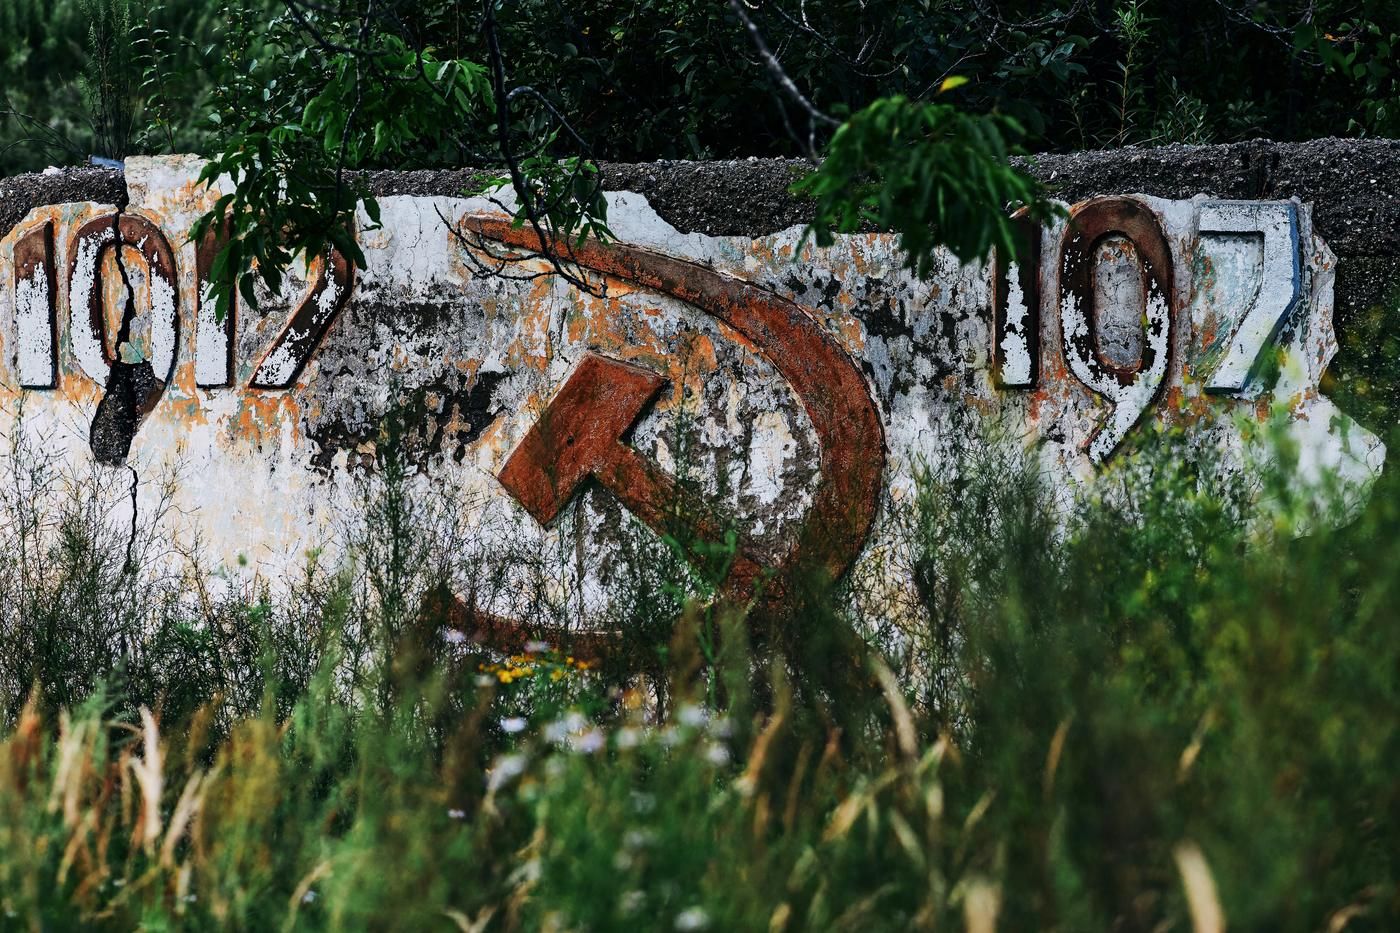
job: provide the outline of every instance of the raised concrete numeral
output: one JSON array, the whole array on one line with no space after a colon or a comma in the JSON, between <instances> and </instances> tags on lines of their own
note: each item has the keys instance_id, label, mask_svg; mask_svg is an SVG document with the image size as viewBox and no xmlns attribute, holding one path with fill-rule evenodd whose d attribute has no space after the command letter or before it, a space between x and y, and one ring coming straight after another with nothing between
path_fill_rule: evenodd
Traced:
<instances>
[{"instance_id":1,"label":"raised concrete numeral","mask_svg":"<svg viewBox=\"0 0 1400 933\"><path fill-rule=\"evenodd\" d=\"M138 215L122 213L96 218L82 225L74 236L69 268L69 334L72 351L80 368L93 380L105 386L117 356L119 335L109 333L104 296L104 261L108 252L117 249L119 228L121 246L135 248L143 260L149 291L150 307L148 356L155 376L166 383L171 378L176 357L180 325L179 300L173 252L164 234L150 221Z\"/></svg>"},{"instance_id":2,"label":"raised concrete numeral","mask_svg":"<svg viewBox=\"0 0 1400 933\"><path fill-rule=\"evenodd\" d=\"M1213 392L1241 392L1262 366L1265 351L1298 305L1302 291L1302 270L1297 205L1292 202L1213 201L1202 205L1199 217L1199 232L1202 237L1221 236L1245 236L1262 239L1262 261L1257 269L1255 283L1247 308L1230 336L1225 354L1207 377L1206 388Z\"/></svg>"},{"instance_id":3,"label":"raised concrete numeral","mask_svg":"<svg viewBox=\"0 0 1400 933\"><path fill-rule=\"evenodd\" d=\"M333 249L328 259L321 261L315 281L307 297L292 315L289 322L256 368L251 387L258 389L286 389L294 384L321 344L332 323L348 301L353 284L352 268L344 256Z\"/></svg>"},{"instance_id":4,"label":"raised concrete numeral","mask_svg":"<svg viewBox=\"0 0 1400 933\"><path fill-rule=\"evenodd\" d=\"M58 347L56 301L57 282L54 264L54 223L46 221L21 237L14 246L13 262L16 332L16 371L20 387L26 389L52 389L58 385Z\"/></svg>"},{"instance_id":5,"label":"raised concrete numeral","mask_svg":"<svg viewBox=\"0 0 1400 933\"><path fill-rule=\"evenodd\" d=\"M239 299L235 288L231 294L227 313L222 321L218 320L210 282L214 261L226 238L226 234L211 227L197 246L197 291L195 367L196 385L201 388L223 388L232 385L234 370L234 341Z\"/></svg>"},{"instance_id":6,"label":"raised concrete numeral","mask_svg":"<svg viewBox=\"0 0 1400 933\"><path fill-rule=\"evenodd\" d=\"M1006 256L1002 250L996 252L993 280L993 369L997 384L1004 388L1031 388L1036 384L1039 372L1040 320L1040 263L1042 228L1023 212L1016 218L1017 256Z\"/></svg>"},{"instance_id":7,"label":"raised concrete numeral","mask_svg":"<svg viewBox=\"0 0 1400 933\"><path fill-rule=\"evenodd\" d=\"M1087 449L1090 459L1099 464L1111 454L1161 392L1169 365L1173 306L1175 302L1171 252L1157 217L1142 203L1130 198L1100 198L1088 202L1072 212L1061 252L1060 310L1066 360L1075 377L1110 402L1109 418L1089 438Z\"/></svg>"}]
</instances>

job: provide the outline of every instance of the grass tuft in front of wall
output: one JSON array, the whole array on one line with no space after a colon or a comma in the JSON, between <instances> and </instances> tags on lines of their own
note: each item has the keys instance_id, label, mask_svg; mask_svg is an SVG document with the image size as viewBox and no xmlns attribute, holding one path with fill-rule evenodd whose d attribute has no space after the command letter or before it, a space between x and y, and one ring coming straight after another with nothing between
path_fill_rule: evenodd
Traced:
<instances>
[{"instance_id":1,"label":"grass tuft in front of wall","mask_svg":"<svg viewBox=\"0 0 1400 933\"><path fill-rule=\"evenodd\" d=\"M1178 436L1153 437L1102 478L1102 494L1067 511L1023 456L994 444L925 470L892 522L903 531L890 568L910 580L906 601L882 608L859 575L837 589L811 584L788 628L690 598L692 580L640 531L622 551L634 565L612 622L638 625L634 654L590 662L569 641L577 605L552 554L476 549L448 494L425 500L392 462L381 463L345 559L313 559L300 586L274 599L265 588L209 589L195 553L174 573L149 515L134 527L117 506L130 480L71 477L16 439L0 465L0 668L6 728L0 755L0 912L12 928L611 930L1206 929L1392 930L1400 920L1400 653L1394 622L1400 579L1400 481L1385 475L1359 515L1312 508L1326 488L1299 491L1283 446L1260 513L1247 491L1187 465ZM458 635L451 594L519 594L556 641L495 655Z\"/></svg>"}]
</instances>

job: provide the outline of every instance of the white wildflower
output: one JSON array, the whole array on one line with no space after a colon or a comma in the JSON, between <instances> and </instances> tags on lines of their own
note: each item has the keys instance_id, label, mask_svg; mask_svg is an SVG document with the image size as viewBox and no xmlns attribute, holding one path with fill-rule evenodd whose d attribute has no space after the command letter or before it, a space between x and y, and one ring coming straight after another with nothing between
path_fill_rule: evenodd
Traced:
<instances>
[{"instance_id":1,"label":"white wildflower","mask_svg":"<svg viewBox=\"0 0 1400 933\"><path fill-rule=\"evenodd\" d=\"M697 906L689 908L677 915L674 926L677 931L696 931L706 929L709 925L709 916L703 908Z\"/></svg>"},{"instance_id":2,"label":"white wildflower","mask_svg":"<svg viewBox=\"0 0 1400 933\"><path fill-rule=\"evenodd\" d=\"M524 773L529 762L524 754L512 754L499 757L488 773L487 784L488 792L495 792L516 777Z\"/></svg>"},{"instance_id":3,"label":"white wildflower","mask_svg":"<svg viewBox=\"0 0 1400 933\"><path fill-rule=\"evenodd\" d=\"M570 737L584 732L590 725L589 720L577 711L570 711L563 716L546 725L544 732L545 739L557 745L571 742Z\"/></svg>"},{"instance_id":4,"label":"white wildflower","mask_svg":"<svg viewBox=\"0 0 1400 933\"><path fill-rule=\"evenodd\" d=\"M571 737L570 747L575 751L587 754L592 754L604 748L606 744L606 735L598 728L593 728Z\"/></svg>"},{"instance_id":5,"label":"white wildflower","mask_svg":"<svg viewBox=\"0 0 1400 933\"><path fill-rule=\"evenodd\" d=\"M702 707L691 704L685 704L678 710L678 719L682 725L693 728L704 725L709 719L708 711Z\"/></svg>"},{"instance_id":6,"label":"white wildflower","mask_svg":"<svg viewBox=\"0 0 1400 933\"><path fill-rule=\"evenodd\" d=\"M706 745L704 754L707 761L711 764L717 767L723 767L730 763L731 757L729 750L724 744L717 742L711 742Z\"/></svg>"},{"instance_id":7,"label":"white wildflower","mask_svg":"<svg viewBox=\"0 0 1400 933\"><path fill-rule=\"evenodd\" d=\"M515 734L521 732L527 727L528 723L526 719L522 717L509 717L501 719L500 724L502 730L509 734Z\"/></svg>"}]
</instances>

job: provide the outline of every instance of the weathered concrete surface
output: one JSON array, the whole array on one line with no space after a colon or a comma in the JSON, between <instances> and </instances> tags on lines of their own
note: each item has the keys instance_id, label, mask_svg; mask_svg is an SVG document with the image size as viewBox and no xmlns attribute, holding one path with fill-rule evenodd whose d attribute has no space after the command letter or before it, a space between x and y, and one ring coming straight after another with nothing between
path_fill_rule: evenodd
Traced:
<instances>
[{"instance_id":1,"label":"weathered concrete surface","mask_svg":"<svg viewBox=\"0 0 1400 933\"><path fill-rule=\"evenodd\" d=\"M1203 194L1222 199L1296 199L1313 207L1315 228L1339 259L1335 293L1337 326L1345 334L1352 318L1382 303L1400 306L1400 140L1321 139L1294 144L1259 140L1224 145L1135 148L1035 156L1020 161L1059 198L1070 203L1094 196L1136 192L1167 199L1181 199ZM602 167L605 189L634 191L646 197L659 216L680 231L719 236L762 236L811 220L811 206L787 193L788 184L806 168L801 160L746 160L706 163L676 161L644 164L606 164ZM464 190L468 172L374 173L372 186L381 193L455 195ZM1353 368L1345 354L1337 363L1343 372Z\"/></svg>"},{"instance_id":2,"label":"weathered concrete surface","mask_svg":"<svg viewBox=\"0 0 1400 933\"><path fill-rule=\"evenodd\" d=\"M197 159L131 160L119 191L106 173L10 180L20 213L0 244L0 431L29 430L67 459L122 461L141 478L181 470L175 510L225 573L244 563L270 578L295 573L309 547L334 547L393 421L422 490L455 489L477 540L503 553L525 538L542 553L573 555L561 581L593 608L609 600L611 544L634 517L660 534L686 522L703 537L737 527L745 578L806 556L835 573L856 564L878 577L887 539L877 500L907 496L918 463L938 461L970 425L999 422L1034 444L1032 455L1067 492L1088 481L1144 423L1180 426L1230 469L1246 469L1252 450L1237 424L1279 410L1302 449L1305 472L1329 466L1360 489L1380 468L1385 450L1318 391L1337 344L1332 330L1333 280L1345 268L1313 221L1315 210L1345 224L1330 196L1361 198L1370 215L1395 220L1389 196L1323 169L1331 142L1292 147L1294 173L1316 158L1322 182L1299 198L1254 199L1236 162L1259 145L1182 150L1186 174L1150 179L1158 154L1105 154L1124 173L1113 197L1074 205L1079 224L1029 232L1040 253L1034 269L997 271L942 256L931 282L910 277L889 234L844 236L831 249L799 248L804 207L785 193L796 165L771 162L604 167L616 244L579 250L587 292L552 276L488 200L462 198L465 174L428 172L370 176L381 202L382 226L359 221L368 268L353 274L338 257L295 271L280 296L217 321L202 280L210 246L188 241L190 225L218 194L196 186ZM1069 156L1038 165L1052 185L1109 185L1103 165ZM1355 257L1389 262L1394 238L1343 234ZM116 374L145 365L160 387L126 392ZM481 608L505 614L523 581L507 580ZM1369 143L1371 162L1400 158L1391 144ZM699 502L710 513L699 523L680 500Z\"/></svg>"}]
</instances>

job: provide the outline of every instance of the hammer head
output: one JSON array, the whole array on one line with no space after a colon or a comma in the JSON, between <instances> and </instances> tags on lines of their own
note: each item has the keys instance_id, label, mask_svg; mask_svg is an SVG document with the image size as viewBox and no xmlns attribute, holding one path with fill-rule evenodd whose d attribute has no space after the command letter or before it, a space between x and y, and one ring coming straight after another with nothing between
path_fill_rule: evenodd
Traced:
<instances>
[{"instance_id":1,"label":"hammer head","mask_svg":"<svg viewBox=\"0 0 1400 933\"><path fill-rule=\"evenodd\" d=\"M622 438L665 384L666 379L645 369L589 352L510 456L498 479L539 523L546 526L555 519L586 479L612 466L623 447Z\"/></svg>"}]
</instances>

